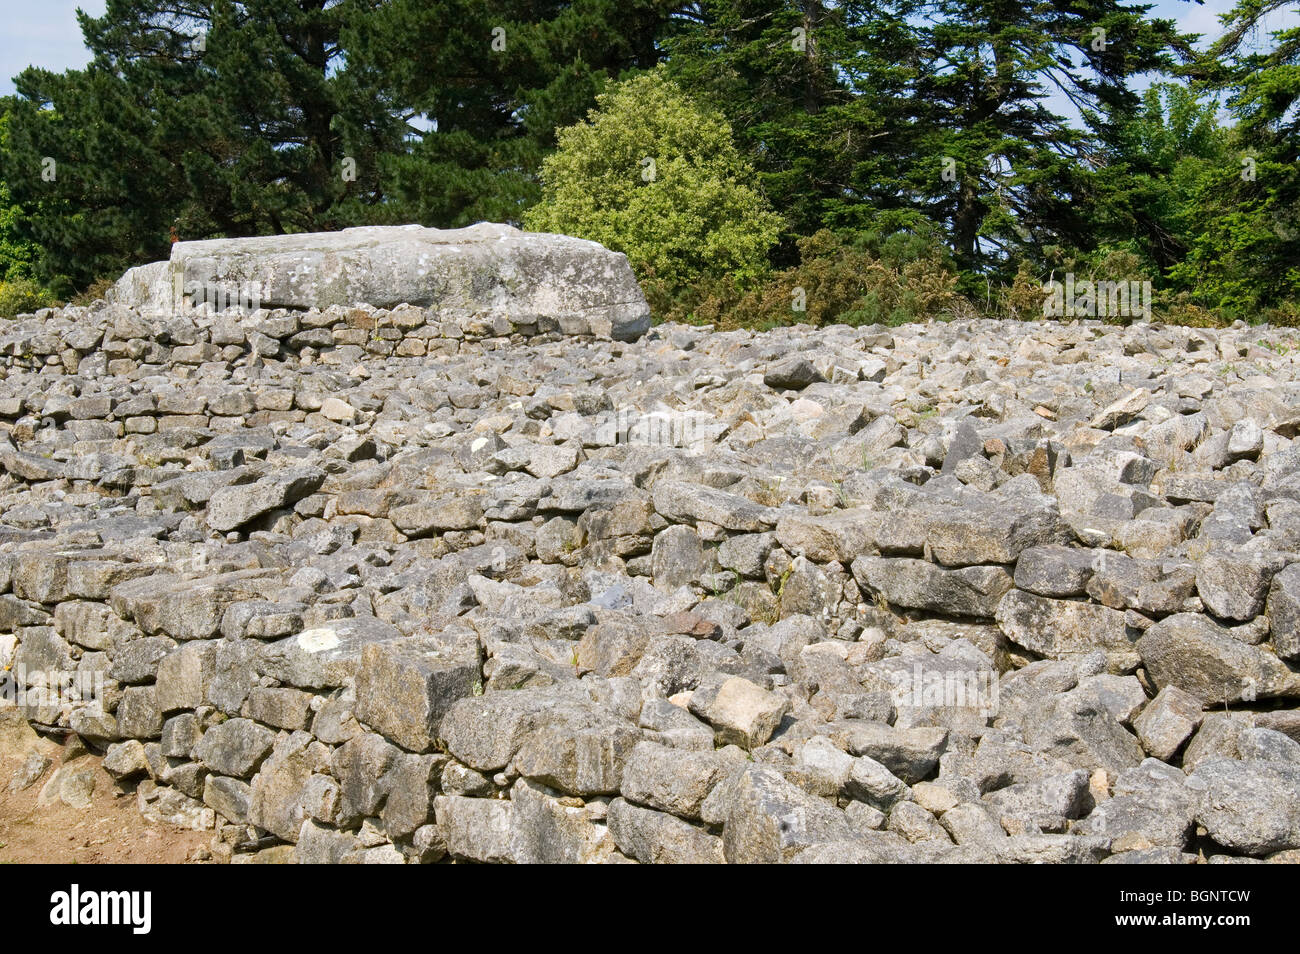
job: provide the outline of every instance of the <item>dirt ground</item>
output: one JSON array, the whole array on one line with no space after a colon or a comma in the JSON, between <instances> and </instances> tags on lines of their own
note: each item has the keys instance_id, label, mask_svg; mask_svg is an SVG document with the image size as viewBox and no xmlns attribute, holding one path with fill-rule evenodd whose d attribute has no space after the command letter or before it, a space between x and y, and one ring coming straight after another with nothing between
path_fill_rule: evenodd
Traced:
<instances>
[{"instance_id":1,"label":"dirt ground","mask_svg":"<svg viewBox=\"0 0 1300 954\"><path fill-rule=\"evenodd\" d=\"M61 746L57 741L39 737L10 713L0 713L0 863L181 863L205 859L213 833L194 831L148 821L137 811L135 794L117 795L111 777L103 770L100 757L76 747ZM11 791L11 782L33 750L52 761L28 787ZM74 802L89 801L81 808L68 803L60 795L72 790ZM68 776L76 776L73 785L67 783Z\"/></svg>"}]
</instances>

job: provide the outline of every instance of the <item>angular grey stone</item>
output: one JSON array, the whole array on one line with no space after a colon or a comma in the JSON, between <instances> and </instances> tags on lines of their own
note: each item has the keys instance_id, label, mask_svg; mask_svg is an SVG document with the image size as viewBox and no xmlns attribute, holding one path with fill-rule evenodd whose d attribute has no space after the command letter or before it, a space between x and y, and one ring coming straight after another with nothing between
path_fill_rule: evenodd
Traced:
<instances>
[{"instance_id":1,"label":"angular grey stone","mask_svg":"<svg viewBox=\"0 0 1300 954\"><path fill-rule=\"evenodd\" d=\"M442 718L455 702L472 694L481 678L476 648L449 647L434 640L371 642L363 647L356 683L356 714L358 719L408 750L415 752L428 751L434 745Z\"/></svg>"},{"instance_id":2,"label":"angular grey stone","mask_svg":"<svg viewBox=\"0 0 1300 954\"><path fill-rule=\"evenodd\" d=\"M250 691L258 683L257 654L261 644L252 640L228 639L217 640L213 675L207 691L209 701L227 715L239 715Z\"/></svg>"},{"instance_id":3,"label":"angular grey stone","mask_svg":"<svg viewBox=\"0 0 1300 954\"><path fill-rule=\"evenodd\" d=\"M1281 556L1276 554L1235 552L1215 549L1197 563L1196 574L1197 592L1208 611L1219 619L1241 622L1249 621L1265 609L1265 601L1273 575L1284 566Z\"/></svg>"},{"instance_id":4,"label":"angular grey stone","mask_svg":"<svg viewBox=\"0 0 1300 954\"><path fill-rule=\"evenodd\" d=\"M298 840L305 819L312 818L325 823L332 823L338 820L341 793L337 781L322 773L328 766L326 751L317 743L314 748L310 736L303 732L295 732L277 739L271 753L261 765L251 784L248 822L285 840L292 842Z\"/></svg>"},{"instance_id":5,"label":"angular grey stone","mask_svg":"<svg viewBox=\"0 0 1300 954\"><path fill-rule=\"evenodd\" d=\"M252 569L234 571L194 580L163 573L132 580L114 586L109 596L110 605L123 619L132 619L147 635L163 634L178 640L207 639L218 635L228 605L238 601L271 596L283 587L280 573L274 570Z\"/></svg>"},{"instance_id":6,"label":"angular grey stone","mask_svg":"<svg viewBox=\"0 0 1300 954\"><path fill-rule=\"evenodd\" d=\"M159 738L162 730L162 713L157 704L155 685L131 687L124 689L116 713L120 733L124 738L147 739Z\"/></svg>"},{"instance_id":7,"label":"angular grey stone","mask_svg":"<svg viewBox=\"0 0 1300 954\"><path fill-rule=\"evenodd\" d=\"M194 641L183 644L161 659L157 668L157 700L159 707L164 713L178 710L195 709L208 700L209 689L216 670L217 645L212 641Z\"/></svg>"},{"instance_id":8,"label":"angular grey stone","mask_svg":"<svg viewBox=\"0 0 1300 954\"><path fill-rule=\"evenodd\" d=\"M714 732L710 726L691 715L687 710L664 699L652 699L643 703L638 722L650 739L679 750L691 750L712 751L714 742Z\"/></svg>"},{"instance_id":9,"label":"angular grey stone","mask_svg":"<svg viewBox=\"0 0 1300 954\"><path fill-rule=\"evenodd\" d=\"M245 824L249 821L250 788L248 784L238 779L215 775L208 775L205 780L202 798L203 802L230 822L236 824Z\"/></svg>"},{"instance_id":10,"label":"angular grey stone","mask_svg":"<svg viewBox=\"0 0 1300 954\"><path fill-rule=\"evenodd\" d=\"M1135 719L1146 705L1148 701L1141 683L1135 676L1122 676L1103 673L1081 678L1077 686L1068 692L1069 696L1085 700L1093 708L1106 711L1117 721L1126 727L1131 727Z\"/></svg>"},{"instance_id":11,"label":"angular grey stone","mask_svg":"<svg viewBox=\"0 0 1300 954\"><path fill-rule=\"evenodd\" d=\"M775 540L789 552L819 563L826 563L837 560L846 563L888 542L892 548L921 550L922 544L922 530L917 528L910 548L906 539L902 539L892 515L865 508L851 508L817 515L797 511L781 514L776 526ZM727 547L735 537L722 546Z\"/></svg>"},{"instance_id":12,"label":"angular grey stone","mask_svg":"<svg viewBox=\"0 0 1300 954\"><path fill-rule=\"evenodd\" d=\"M824 737L815 736L797 747L794 753L794 765L786 770L786 778L809 793L823 798L834 799L847 795L849 781L854 769L855 759L839 748L830 740Z\"/></svg>"},{"instance_id":13,"label":"angular grey stone","mask_svg":"<svg viewBox=\"0 0 1300 954\"><path fill-rule=\"evenodd\" d=\"M790 864L897 864L920 863L914 847L902 837L892 832L872 832L870 839L859 836L853 840L849 840L816 844L795 855Z\"/></svg>"},{"instance_id":14,"label":"angular grey stone","mask_svg":"<svg viewBox=\"0 0 1300 954\"><path fill-rule=\"evenodd\" d=\"M475 529L481 525L484 518L483 507L477 500L465 497L453 497L425 502L419 502L393 508L389 516L395 526L409 537L418 537L450 531Z\"/></svg>"},{"instance_id":15,"label":"angular grey stone","mask_svg":"<svg viewBox=\"0 0 1300 954\"><path fill-rule=\"evenodd\" d=\"M1019 590L1011 590L1003 596L996 609L996 617L999 627L1009 640L1041 656L1057 659L1101 649L1116 653L1135 652L1135 641L1129 637L1124 614L1114 609L1080 601L1051 599Z\"/></svg>"},{"instance_id":16,"label":"angular grey stone","mask_svg":"<svg viewBox=\"0 0 1300 954\"><path fill-rule=\"evenodd\" d=\"M744 760L735 749L716 751L684 751L649 742L642 742L636 746L626 760L621 786L621 794L631 802L689 819L699 819L701 807L708 796L717 785L744 766Z\"/></svg>"},{"instance_id":17,"label":"angular grey stone","mask_svg":"<svg viewBox=\"0 0 1300 954\"><path fill-rule=\"evenodd\" d=\"M801 390L816 382L824 380L822 376L806 358L798 355L793 355L778 361L769 367L764 375L764 383L770 387L781 389Z\"/></svg>"},{"instance_id":18,"label":"angular grey stone","mask_svg":"<svg viewBox=\"0 0 1300 954\"><path fill-rule=\"evenodd\" d=\"M209 526L221 533L234 530L271 511L288 506L315 492L324 480L326 474L317 468L304 466L291 468L268 475L251 484L226 486L214 492L208 502L206 521Z\"/></svg>"},{"instance_id":19,"label":"angular grey stone","mask_svg":"<svg viewBox=\"0 0 1300 954\"><path fill-rule=\"evenodd\" d=\"M509 226L480 223L464 229L438 230L413 225L357 227L334 232L174 243L169 263L157 263L128 273L114 288L114 302L155 312L177 308L175 285L209 295L212 290L256 295L262 307L315 308L363 303L386 309L402 303L435 307L447 314L475 315L490 327L497 316L526 326L633 341L649 328L649 310L625 257L591 242L559 235L524 233Z\"/></svg>"},{"instance_id":20,"label":"angular grey stone","mask_svg":"<svg viewBox=\"0 0 1300 954\"><path fill-rule=\"evenodd\" d=\"M1009 501L991 506L930 507L918 515L925 528L925 541L935 560L948 567L988 564L1007 564L1017 562L1025 550L1055 542L1064 535L1059 514L1054 503L1036 504Z\"/></svg>"},{"instance_id":21,"label":"angular grey stone","mask_svg":"<svg viewBox=\"0 0 1300 954\"><path fill-rule=\"evenodd\" d=\"M1260 728L1265 728L1280 732L1294 740L1300 742L1300 710L1292 709L1280 709L1267 712L1255 713L1253 717L1255 725Z\"/></svg>"},{"instance_id":22,"label":"angular grey stone","mask_svg":"<svg viewBox=\"0 0 1300 954\"><path fill-rule=\"evenodd\" d=\"M1151 756L1162 761L1169 762L1200 724L1202 719L1202 703L1197 697L1174 686L1165 686L1134 721L1133 726L1144 749Z\"/></svg>"},{"instance_id":23,"label":"angular grey stone","mask_svg":"<svg viewBox=\"0 0 1300 954\"><path fill-rule=\"evenodd\" d=\"M439 778L447 757L440 755L411 755L399 754L383 777L383 785L387 793L380 814L387 836L394 839L404 839L411 836L421 827L434 820L434 799L438 791Z\"/></svg>"},{"instance_id":24,"label":"angular grey stone","mask_svg":"<svg viewBox=\"0 0 1300 954\"><path fill-rule=\"evenodd\" d=\"M1097 413L1089 423L1090 427L1105 430L1112 430L1131 421L1146 408L1150 401L1151 392L1144 388L1135 388Z\"/></svg>"},{"instance_id":25,"label":"angular grey stone","mask_svg":"<svg viewBox=\"0 0 1300 954\"><path fill-rule=\"evenodd\" d=\"M1101 700L1089 694L1079 694L1071 692L1054 697L1025 729L1025 740L1034 750L1047 756L1090 771L1099 767L1111 774L1138 765L1145 755L1135 736L1127 730Z\"/></svg>"},{"instance_id":26,"label":"angular grey stone","mask_svg":"<svg viewBox=\"0 0 1300 954\"><path fill-rule=\"evenodd\" d=\"M907 784L881 763L866 756L853 759L844 790L849 797L861 800L883 811L910 797Z\"/></svg>"},{"instance_id":27,"label":"angular grey stone","mask_svg":"<svg viewBox=\"0 0 1300 954\"><path fill-rule=\"evenodd\" d=\"M671 589L683 585L698 582L706 567L703 548L698 535L691 528L679 525L672 525L655 536L651 557L653 578L656 585Z\"/></svg>"},{"instance_id":28,"label":"angular grey stone","mask_svg":"<svg viewBox=\"0 0 1300 954\"><path fill-rule=\"evenodd\" d=\"M486 863L513 863L515 859L512 819L513 807L509 801L448 796L438 796L435 800L435 815L449 854L458 859Z\"/></svg>"},{"instance_id":29,"label":"angular grey stone","mask_svg":"<svg viewBox=\"0 0 1300 954\"><path fill-rule=\"evenodd\" d=\"M768 691L741 677L731 677L717 686L703 687L692 693L689 704L690 711L714 727L716 743L720 745L734 744L750 750L768 741L790 707L789 701L782 696Z\"/></svg>"},{"instance_id":30,"label":"angular grey stone","mask_svg":"<svg viewBox=\"0 0 1300 954\"><path fill-rule=\"evenodd\" d=\"M1189 777L1188 785L1201 793L1195 817L1214 841L1230 850L1257 857L1277 851L1300 848L1300 767L1289 763L1212 758L1198 765Z\"/></svg>"},{"instance_id":31,"label":"angular grey stone","mask_svg":"<svg viewBox=\"0 0 1300 954\"><path fill-rule=\"evenodd\" d=\"M1097 864L1110 853L1112 839L1105 837L1077 835L1072 833L1067 835L1049 834L1038 834L1016 835L999 844L997 850L997 858L1001 863L1020 864Z\"/></svg>"},{"instance_id":32,"label":"angular grey stone","mask_svg":"<svg viewBox=\"0 0 1300 954\"><path fill-rule=\"evenodd\" d=\"M723 840L671 814L634 805L619 797L610 803L608 821L609 832L621 852L645 864L724 864Z\"/></svg>"},{"instance_id":33,"label":"angular grey stone","mask_svg":"<svg viewBox=\"0 0 1300 954\"><path fill-rule=\"evenodd\" d=\"M954 842L959 845L971 845L992 846L996 851L996 845L1008 836L991 811L977 804L966 802L954 806L938 816L938 820Z\"/></svg>"},{"instance_id":34,"label":"angular grey stone","mask_svg":"<svg viewBox=\"0 0 1300 954\"><path fill-rule=\"evenodd\" d=\"M487 692L483 695L462 699L453 705L440 724L439 733L449 753L470 767L483 772L497 772L508 764L530 733L542 723L542 714L557 701L552 694L542 689L523 689L519 690Z\"/></svg>"},{"instance_id":35,"label":"angular grey stone","mask_svg":"<svg viewBox=\"0 0 1300 954\"><path fill-rule=\"evenodd\" d=\"M777 513L775 509L757 504L747 498L701 485L677 481L659 481L654 484L653 497L655 510L668 520L693 524L699 521L705 521L733 531L755 533L773 529L777 520Z\"/></svg>"},{"instance_id":36,"label":"angular grey stone","mask_svg":"<svg viewBox=\"0 0 1300 954\"><path fill-rule=\"evenodd\" d=\"M340 864L352 861L361 850L356 836L318 823L312 819L308 819L303 822L300 831L297 835L292 857L295 864Z\"/></svg>"},{"instance_id":37,"label":"angular grey stone","mask_svg":"<svg viewBox=\"0 0 1300 954\"><path fill-rule=\"evenodd\" d=\"M169 758L188 759L193 748L202 736L203 730L196 715L191 712L182 712L170 718L164 723L161 736L161 750L163 755Z\"/></svg>"},{"instance_id":38,"label":"angular grey stone","mask_svg":"<svg viewBox=\"0 0 1300 954\"><path fill-rule=\"evenodd\" d=\"M6 790L12 793L25 790L35 784L53 763L52 759L42 753L33 751L26 757L10 779ZM133 768L136 758L133 754L122 760L121 767ZM139 757L143 762L143 747L141 746Z\"/></svg>"},{"instance_id":39,"label":"angular grey stone","mask_svg":"<svg viewBox=\"0 0 1300 954\"><path fill-rule=\"evenodd\" d=\"M617 793L626 760L641 738L640 730L609 711L594 707L553 705L540 714L538 725L524 739L514 757L514 764L521 775L568 794L582 796Z\"/></svg>"},{"instance_id":40,"label":"angular grey stone","mask_svg":"<svg viewBox=\"0 0 1300 954\"><path fill-rule=\"evenodd\" d=\"M1046 777L1038 781L1008 786L986 796L985 801L998 820L1013 818L1022 830L1031 826L1047 831L1063 831L1067 820L1079 818L1092 808L1093 802L1089 789L1089 772L1080 768L1072 772Z\"/></svg>"},{"instance_id":41,"label":"angular grey stone","mask_svg":"<svg viewBox=\"0 0 1300 954\"><path fill-rule=\"evenodd\" d=\"M1044 597L1063 598L1083 595L1087 584L1093 573L1094 555L1092 551L1078 549L1057 545L1034 546L1022 552L1016 564L1014 578L1016 587Z\"/></svg>"},{"instance_id":42,"label":"angular grey stone","mask_svg":"<svg viewBox=\"0 0 1300 954\"><path fill-rule=\"evenodd\" d=\"M116 645L110 653L112 664L109 670L109 676L119 682L129 684L143 683L153 681L157 673L159 660L174 648L176 643L167 637L142 637L137 639L131 639Z\"/></svg>"},{"instance_id":43,"label":"angular grey stone","mask_svg":"<svg viewBox=\"0 0 1300 954\"><path fill-rule=\"evenodd\" d=\"M1011 576L1003 568L991 566L971 566L958 569L944 569L926 561L907 558L884 558L863 556L853 560L851 570L856 581L869 594L877 594L891 605L913 609L928 610L955 616L991 618L1002 597L1014 585Z\"/></svg>"},{"instance_id":44,"label":"angular grey stone","mask_svg":"<svg viewBox=\"0 0 1300 954\"><path fill-rule=\"evenodd\" d=\"M744 577L757 578L763 576L763 567L768 555L775 544L775 536L769 533L739 534L728 537L720 546L717 554L718 562L723 568L732 570Z\"/></svg>"},{"instance_id":45,"label":"angular grey stone","mask_svg":"<svg viewBox=\"0 0 1300 954\"><path fill-rule=\"evenodd\" d=\"M290 603L282 601L247 600L230 604L226 609L221 620L221 635L231 639L248 638L270 640L280 638L301 631L303 627L302 610L306 608L301 604Z\"/></svg>"},{"instance_id":46,"label":"angular grey stone","mask_svg":"<svg viewBox=\"0 0 1300 954\"><path fill-rule=\"evenodd\" d=\"M215 812L196 799L169 787L157 786L145 779L136 790L138 810L147 820L198 831L211 830L215 824Z\"/></svg>"},{"instance_id":47,"label":"angular grey stone","mask_svg":"<svg viewBox=\"0 0 1300 954\"><path fill-rule=\"evenodd\" d=\"M109 746L105 753L103 767L115 780L122 781L147 775L149 767L143 744L134 738Z\"/></svg>"},{"instance_id":48,"label":"angular grey stone","mask_svg":"<svg viewBox=\"0 0 1300 954\"><path fill-rule=\"evenodd\" d=\"M1215 712L1206 712L1203 717L1201 725L1185 748L1182 759L1182 766L1185 772L1192 772L1201 762L1217 757L1240 759L1240 749L1247 733L1252 726L1250 714Z\"/></svg>"},{"instance_id":49,"label":"angular grey stone","mask_svg":"<svg viewBox=\"0 0 1300 954\"><path fill-rule=\"evenodd\" d=\"M357 674L362 664L363 650L369 645L403 639L401 632L391 624L373 617L359 617L324 622L296 635L270 643L258 644L255 650L257 663L262 673L289 685L305 689L336 688Z\"/></svg>"},{"instance_id":50,"label":"angular grey stone","mask_svg":"<svg viewBox=\"0 0 1300 954\"><path fill-rule=\"evenodd\" d=\"M1227 631L1201 615L1184 613L1168 617L1147 629L1136 645L1152 681L1159 687L1173 685L1185 690L1209 706L1240 702L1245 698L1258 699L1300 696L1300 677L1288 669L1283 662L1267 650L1240 642Z\"/></svg>"},{"instance_id":51,"label":"angular grey stone","mask_svg":"<svg viewBox=\"0 0 1300 954\"><path fill-rule=\"evenodd\" d=\"M825 802L804 792L786 780L772 767L754 765L747 768L725 786L723 844L725 859L732 864L789 862L800 852L818 844L852 840L853 832L844 813Z\"/></svg>"},{"instance_id":52,"label":"angular grey stone","mask_svg":"<svg viewBox=\"0 0 1300 954\"><path fill-rule=\"evenodd\" d=\"M295 689L258 687L252 690L244 705L241 715L272 727L293 732L306 729L311 719L311 705L313 697L309 694Z\"/></svg>"},{"instance_id":53,"label":"angular grey stone","mask_svg":"<svg viewBox=\"0 0 1300 954\"><path fill-rule=\"evenodd\" d=\"M614 853L614 841L605 824L604 806L599 804L579 807L555 797L542 787L521 778L511 790L512 855L515 862L521 864L590 864L608 861Z\"/></svg>"},{"instance_id":54,"label":"angular grey stone","mask_svg":"<svg viewBox=\"0 0 1300 954\"><path fill-rule=\"evenodd\" d=\"M1271 639L1276 652L1279 657L1290 662L1300 662L1300 562L1289 566L1273 577L1266 601L1267 614L1271 624Z\"/></svg>"},{"instance_id":55,"label":"angular grey stone","mask_svg":"<svg viewBox=\"0 0 1300 954\"><path fill-rule=\"evenodd\" d=\"M856 720L846 720L826 725L822 730L840 747L855 756L866 756L885 766L888 770L908 784L924 780L932 774L948 742L948 730L936 727L896 728L884 723Z\"/></svg>"},{"instance_id":56,"label":"angular grey stone","mask_svg":"<svg viewBox=\"0 0 1300 954\"><path fill-rule=\"evenodd\" d=\"M889 814L888 830L897 833L913 844L932 841L949 844L951 840L947 832L932 814L914 802L900 802Z\"/></svg>"},{"instance_id":57,"label":"angular grey stone","mask_svg":"<svg viewBox=\"0 0 1300 954\"><path fill-rule=\"evenodd\" d=\"M379 735L372 733L360 733L335 750L330 760L330 772L339 782L341 788L338 812L338 824L343 827L354 827L364 819L376 816L382 808L388 793L387 774L400 758L401 751Z\"/></svg>"},{"instance_id":58,"label":"angular grey stone","mask_svg":"<svg viewBox=\"0 0 1300 954\"><path fill-rule=\"evenodd\" d=\"M275 733L265 727L246 719L238 718L225 721L209 728L194 748L194 756L215 773L240 778L251 777L263 760L270 752L275 739Z\"/></svg>"},{"instance_id":59,"label":"angular grey stone","mask_svg":"<svg viewBox=\"0 0 1300 954\"><path fill-rule=\"evenodd\" d=\"M1244 761L1254 760L1284 762L1300 765L1300 744L1282 733L1269 729L1256 727L1246 730L1238 744L1240 758Z\"/></svg>"}]
</instances>

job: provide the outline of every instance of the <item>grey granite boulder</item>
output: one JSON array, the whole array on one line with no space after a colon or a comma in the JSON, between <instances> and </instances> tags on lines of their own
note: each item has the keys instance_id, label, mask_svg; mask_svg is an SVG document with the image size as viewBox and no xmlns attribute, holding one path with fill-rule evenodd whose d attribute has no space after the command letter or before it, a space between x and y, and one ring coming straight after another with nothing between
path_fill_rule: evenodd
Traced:
<instances>
[{"instance_id":1,"label":"grey granite boulder","mask_svg":"<svg viewBox=\"0 0 1300 954\"><path fill-rule=\"evenodd\" d=\"M525 233L506 225L480 223L464 229L440 230L415 225L358 227L331 232L174 243L169 263L156 263L129 271L113 289L113 302L158 315L180 310L187 301L234 301L245 307L305 309L358 304L387 308L403 303L437 309L452 319L471 319L490 325L503 321L502 333L510 333L511 325L634 341L649 329L649 309L625 257L593 242L560 235Z\"/></svg>"}]
</instances>

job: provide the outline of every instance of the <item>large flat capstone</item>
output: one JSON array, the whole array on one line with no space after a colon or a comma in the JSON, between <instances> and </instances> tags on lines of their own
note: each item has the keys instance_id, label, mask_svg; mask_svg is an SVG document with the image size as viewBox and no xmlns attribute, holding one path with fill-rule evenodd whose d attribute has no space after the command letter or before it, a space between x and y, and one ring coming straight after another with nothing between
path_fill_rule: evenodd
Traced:
<instances>
[{"instance_id":1,"label":"large flat capstone","mask_svg":"<svg viewBox=\"0 0 1300 954\"><path fill-rule=\"evenodd\" d=\"M523 232L508 225L481 223L466 228L442 230L415 225L360 227L331 232L174 243L169 260L129 270L113 289L113 301L150 314L168 313L197 300L248 307L305 309L366 304L380 309L406 304L439 309L450 320L500 321L550 331L634 340L649 328L649 308L624 255L593 242L562 235Z\"/></svg>"}]
</instances>

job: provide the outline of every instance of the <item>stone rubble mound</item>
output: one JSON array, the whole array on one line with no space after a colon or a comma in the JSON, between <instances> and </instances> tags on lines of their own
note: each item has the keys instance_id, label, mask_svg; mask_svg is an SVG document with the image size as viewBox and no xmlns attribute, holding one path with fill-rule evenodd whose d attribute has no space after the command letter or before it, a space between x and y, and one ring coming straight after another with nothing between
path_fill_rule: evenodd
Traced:
<instances>
[{"instance_id":1,"label":"stone rubble mound","mask_svg":"<svg viewBox=\"0 0 1300 954\"><path fill-rule=\"evenodd\" d=\"M16 712L42 731L80 735L148 816L211 830L217 859L317 862L1288 862L1300 859L1300 370L1296 331L980 321L750 332L663 325L625 342L604 329L467 303L379 307L273 293L251 314L148 307L150 277L135 274L110 303L43 311L0 328L0 660L10 675L73 672L102 679L102 710L28 692ZM216 243L214 271L280 288L280 258L259 266L235 253L251 245Z\"/></svg>"}]
</instances>

